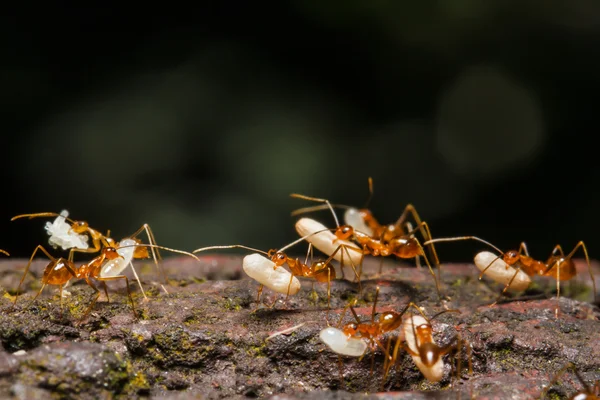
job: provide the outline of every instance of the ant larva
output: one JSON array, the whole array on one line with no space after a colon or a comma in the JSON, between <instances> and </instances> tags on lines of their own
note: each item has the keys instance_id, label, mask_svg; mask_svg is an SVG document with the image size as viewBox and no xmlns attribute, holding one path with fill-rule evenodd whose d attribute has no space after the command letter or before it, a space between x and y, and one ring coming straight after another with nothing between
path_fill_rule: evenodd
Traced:
<instances>
[{"instance_id":1,"label":"ant larva","mask_svg":"<svg viewBox=\"0 0 600 400\"><path fill-rule=\"evenodd\" d=\"M211 246L194 250L193 253L216 249L240 248L256 252L244 257L242 266L247 275L259 283L257 298L257 310L260 305L260 299L264 286L278 293L286 294L285 302L290 296L298 293L301 288L300 282L296 277L312 278L319 282L327 282L328 312L330 308L331 288L331 280L336 279L336 272L334 267L331 263L337 252L335 252L324 261L313 261L308 264L308 254L311 253L312 245L309 244L306 260L302 262L297 258L287 257L286 250L310 237L324 231L317 231L301 238L279 249L272 249L267 252L242 245ZM283 268L284 264L290 267L290 272ZM271 309L276 304L276 300L271 306Z\"/></svg>"},{"instance_id":2,"label":"ant larva","mask_svg":"<svg viewBox=\"0 0 600 400\"><path fill-rule=\"evenodd\" d=\"M545 263L530 257L525 241L521 243L518 250L511 250L504 252L492 244L480 238L473 236L460 236L462 237L440 238L433 239L426 243L468 240L474 240L485 244L498 251L498 255L485 251L477 254L474 259L474 263L481 272L479 276L480 281L485 274L496 282L506 284L499 297L491 306L495 305L509 288L516 290L524 290L531 284L531 277L538 275L556 278L557 296L557 305L555 309L555 318L559 313L560 282L569 280L575 277L577 273L575 264L571 259L580 247L584 254L593 286L594 296L596 298L596 283L591 267L587 249L583 241L577 243L570 253L566 255L560 245L556 245Z\"/></svg>"},{"instance_id":3,"label":"ant larva","mask_svg":"<svg viewBox=\"0 0 600 400\"><path fill-rule=\"evenodd\" d=\"M543 390L540 396L540 400L544 399L547 393L552 386L564 375L567 370L572 370L580 383L584 388L568 398L574 400L600 400L600 380L595 382L595 384L591 387L587 384L578 371L577 367L571 362L569 362L555 375L547 386Z\"/></svg>"},{"instance_id":4,"label":"ant larva","mask_svg":"<svg viewBox=\"0 0 600 400\"><path fill-rule=\"evenodd\" d=\"M102 282L104 291L108 302L109 298L106 283L106 281L121 279L125 279L128 296L131 303L133 314L137 318L135 307L129 286L129 280L125 275L105 276L101 276L102 267L105 262L117 259L123 257L115 247L109 246L103 247L99 255L88 262L84 263L77 267L73 261L62 257L58 258L54 258L42 245L38 245L34 250L25 269L16 292L13 304L14 309L19 295L20 288L27 274L35 256L38 250L41 250L50 261L44 269L42 280L42 286L32 300L32 302L36 300L43 290L46 285L52 285L59 286L61 313L63 309L63 287L72 279L83 279L96 292L96 296L81 319L83 319L89 314L95 305L101 293L91 280L92 279ZM135 243L134 245L119 247L121 248L142 246L156 248L190 256L200 261L196 256L190 253L161 246Z\"/></svg>"},{"instance_id":5,"label":"ant larva","mask_svg":"<svg viewBox=\"0 0 600 400\"><path fill-rule=\"evenodd\" d=\"M353 240L361 246L362 252L361 256L367 255L384 257L394 255L403 259L410 259L419 256L423 257L435 282L436 290L439 298L442 299L442 295L439 286L439 281L420 242L414 235L419 230L427 223L422 221L413 231L407 232L404 235L398 236L387 242L380 239L374 238L363 232L355 230L351 225L339 225L332 207L327 199L316 198L294 193L290 195L291 197L324 203L328 205L336 221L337 228L332 229L335 237L334 242L341 240ZM346 251L351 250L355 252L358 251L353 247L348 247L345 245L339 245L344 247ZM296 223L296 229L300 232L298 226L302 220L308 218L303 218ZM436 266L439 272L439 264Z\"/></svg>"},{"instance_id":6,"label":"ant larva","mask_svg":"<svg viewBox=\"0 0 600 400\"><path fill-rule=\"evenodd\" d=\"M64 250L69 250L68 260L73 262L74 252L89 253L101 252L102 247L114 247L118 249L124 245L132 245L132 240L138 243L142 242L137 238L144 230L148 238L150 245L157 245L153 232L148 224L144 224L135 232L119 242L110 237L110 230L105 235L89 226L86 221L78 221L68 218L68 210L62 210L60 214L49 212L17 215L10 219L12 221L23 218L31 219L41 217L57 217L52 223L47 222L45 228L49 235L49 244L55 248L60 246ZM146 247L135 247L131 250L125 251L123 258L114 259L112 263L104 268L100 275L104 277L118 276L129 264L139 285L145 299L148 299L136 272L130 259L145 259L151 257ZM163 269L159 267L159 261L162 260L159 251L152 247L151 253L156 267L162 274L166 283L167 279ZM88 235L92 242L92 247L88 243ZM165 287L161 285L164 291L168 293Z\"/></svg>"},{"instance_id":7,"label":"ant larva","mask_svg":"<svg viewBox=\"0 0 600 400\"><path fill-rule=\"evenodd\" d=\"M385 242L389 242L396 238L406 236L409 232L414 235L413 225L407 218L411 214L416 224L420 229L424 241L432 240L432 236L427 223L422 221L415 207L411 204L406 205L398 220L393 224L381 225L374 216L371 210L367 208L373 196L373 179L368 177L369 195L364 206L360 209L351 206L339 204L333 204L330 206L327 204L302 208L293 211L290 215L295 216L309 212L327 209L331 207L346 209L344 216L344 221L346 225L352 226L354 230L359 231L373 238ZM431 257L435 265L439 266L439 259L434 245L432 243L429 247ZM421 268L419 255L416 259L417 267ZM381 275L381 266L379 272Z\"/></svg>"},{"instance_id":8,"label":"ant larva","mask_svg":"<svg viewBox=\"0 0 600 400\"><path fill-rule=\"evenodd\" d=\"M405 340L403 344L398 340L395 345L388 364L385 367L387 375L391 366L394 365L398 357L398 352L401 347L410 354L414 362L426 379L432 382L438 382L442 379L444 367L443 356L453 351L459 355L463 346L467 347L467 352L469 367L469 373L472 373L471 348L469 344L458 333L448 345L444 346L437 345L433 337L433 328L430 322L442 314L449 312L461 312L458 310L444 310L436 314L432 318L427 318L421 309L416 304L411 302L406 308L412 307L417 310L420 315L413 315L411 310L411 317L404 320L402 328ZM457 370L459 376L461 369L461 360L459 356L457 360Z\"/></svg>"}]
</instances>

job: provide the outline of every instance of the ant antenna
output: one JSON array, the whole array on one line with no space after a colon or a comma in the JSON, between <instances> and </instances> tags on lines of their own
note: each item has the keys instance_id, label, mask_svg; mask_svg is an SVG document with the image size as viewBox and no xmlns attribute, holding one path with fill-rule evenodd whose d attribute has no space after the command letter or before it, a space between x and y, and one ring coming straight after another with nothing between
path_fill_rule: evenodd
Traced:
<instances>
[{"instance_id":1,"label":"ant antenna","mask_svg":"<svg viewBox=\"0 0 600 400\"><path fill-rule=\"evenodd\" d=\"M202 248L199 248L193 251L193 253L196 253L208 250L219 249L241 248L244 249L268 255L268 253L261 250L246 246L242 245L219 245L215 246L211 246Z\"/></svg>"},{"instance_id":2,"label":"ant antenna","mask_svg":"<svg viewBox=\"0 0 600 400\"><path fill-rule=\"evenodd\" d=\"M368 177L369 195L367 199L363 208L366 209L370 203L372 199L374 191L373 188L373 181L372 177Z\"/></svg>"},{"instance_id":3,"label":"ant antenna","mask_svg":"<svg viewBox=\"0 0 600 400\"><path fill-rule=\"evenodd\" d=\"M206 251L206 250L223 249L240 248L263 254L269 256L268 252L247 246L243 245L215 245L217 246L212 246L196 249L191 253L196 253ZM309 237L326 231L331 231L337 228L329 228L314 232L298 239L277 250L278 252L282 252L291 247L303 241Z\"/></svg>"},{"instance_id":4,"label":"ant antenna","mask_svg":"<svg viewBox=\"0 0 600 400\"><path fill-rule=\"evenodd\" d=\"M340 227L339 222L336 214L333 208L328 200L326 199L317 198L304 195L295 193L291 193L290 197L313 201L325 203L332 213L333 216L336 224L336 227Z\"/></svg>"},{"instance_id":5,"label":"ant antenna","mask_svg":"<svg viewBox=\"0 0 600 400\"><path fill-rule=\"evenodd\" d=\"M316 211L324 210L329 208L327 204L324 204L320 205L305 207L297 209L291 212L291 216L295 216L311 212ZM331 204L332 208L348 209L355 208L353 207L348 205L338 204Z\"/></svg>"},{"instance_id":6,"label":"ant antenna","mask_svg":"<svg viewBox=\"0 0 600 400\"><path fill-rule=\"evenodd\" d=\"M198 257L191 253L185 251L179 250L174 249L163 246L151 244L133 244L131 245L119 246L119 250L120 248L135 247L148 247L166 250L171 252L189 256L194 258L198 261L200 262L201 261Z\"/></svg>"},{"instance_id":7,"label":"ant antenna","mask_svg":"<svg viewBox=\"0 0 600 400\"><path fill-rule=\"evenodd\" d=\"M444 238L439 238L431 239L423 243L423 247L429 244L440 242L448 242L464 240L475 240L485 244L491 247L501 254L505 253L499 249L499 248L487 241L477 237L473 236L462 236L458 237Z\"/></svg>"},{"instance_id":8,"label":"ant antenna","mask_svg":"<svg viewBox=\"0 0 600 400\"><path fill-rule=\"evenodd\" d=\"M461 312L461 311L457 309L447 309L449 310L444 310L440 312L439 312L433 316L429 318L429 322L430 321L445 313L450 312L462 313Z\"/></svg>"},{"instance_id":9,"label":"ant antenna","mask_svg":"<svg viewBox=\"0 0 600 400\"><path fill-rule=\"evenodd\" d=\"M326 228L328 229L323 229L306 235L290 243L278 250L279 251L283 251L289 248L294 246L299 243L314 235L316 235L323 232L336 230L338 228ZM337 218L336 221L337 223Z\"/></svg>"},{"instance_id":10,"label":"ant antenna","mask_svg":"<svg viewBox=\"0 0 600 400\"><path fill-rule=\"evenodd\" d=\"M0 249L0 253L7 255L5 256L10 256L10 255L7 251Z\"/></svg>"},{"instance_id":11,"label":"ant antenna","mask_svg":"<svg viewBox=\"0 0 600 400\"><path fill-rule=\"evenodd\" d=\"M12 217L10 221L13 221L17 219L26 218L31 219L39 217L62 217L67 221L73 225L76 221L68 217L66 217L58 213L52 212L41 212L43 213L23 214Z\"/></svg>"}]
</instances>

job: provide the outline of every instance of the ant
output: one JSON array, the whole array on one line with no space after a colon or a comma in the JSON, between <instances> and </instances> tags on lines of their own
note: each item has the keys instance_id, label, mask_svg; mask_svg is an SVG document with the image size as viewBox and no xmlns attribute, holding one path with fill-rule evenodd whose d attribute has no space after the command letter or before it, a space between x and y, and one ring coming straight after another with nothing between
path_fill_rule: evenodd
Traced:
<instances>
[{"instance_id":1,"label":"ant","mask_svg":"<svg viewBox=\"0 0 600 400\"><path fill-rule=\"evenodd\" d=\"M131 303L133 314L136 319L137 315L129 287L129 280L125 275L107 276L102 276L101 273L104 262L114 260L123 256L118 253L117 248L110 246L103 247L100 254L88 262L84 263L77 267L73 261L62 257L58 258L54 258L42 245L38 245L34 250L25 269L23 276L20 281L13 304L14 309L19 295L20 288L27 274L35 256L39 249L50 259L50 263L44 268L42 279L42 286L33 299L32 302L36 300L43 290L46 285L54 285L59 286L61 311L63 310L63 287L73 278L78 279L82 279L96 292L96 296L86 311L82 318L83 319L89 314L95 305L101 293L91 280L92 279L102 282L104 291L108 301L109 297L105 281L121 279L125 280L129 299ZM161 246L144 244L135 244L134 246L152 247L170 251L181 254L188 255L200 261L196 256L190 253Z\"/></svg>"},{"instance_id":2,"label":"ant","mask_svg":"<svg viewBox=\"0 0 600 400\"><path fill-rule=\"evenodd\" d=\"M264 285L279 293L286 293L285 303L291 294L295 295L300 289L300 283L295 277L312 278L318 282L327 282L328 312L330 308L331 288L331 280L336 279L336 271L331 262L341 247L325 260L308 263L308 253L312 254L312 245L310 245L304 263L297 258L290 257L283 251L305 240L310 236L324 231L317 231L299 239L279 249L272 249L267 252L242 245L211 246L194 250L193 253L214 249L221 249L240 248L256 252L245 257L243 261L243 269L249 276L260 283L256 302L259 306ZM286 265L290 268L290 272L284 269L282 265ZM266 258L261 256L257 253L265 254ZM269 307L273 308L277 300ZM286 279L289 279L286 286Z\"/></svg>"},{"instance_id":3,"label":"ant","mask_svg":"<svg viewBox=\"0 0 600 400\"><path fill-rule=\"evenodd\" d=\"M335 214L331 205L327 199L321 199L293 193L291 197L324 203L329 206L336 222L337 228L332 229L336 238L334 241L341 240L353 240L361 246L363 256L365 255L380 256L384 257L394 255L403 259L410 259L421 255L425 260L431 274L434 279L437 293L439 298L442 299L438 278L437 278L420 242L413 234L427 224L422 221L419 226L403 235L398 236L389 241L377 239L363 232L356 230L351 225L339 225ZM361 251L351 247L345 247L346 250ZM439 262L437 266L439 273Z\"/></svg>"},{"instance_id":4,"label":"ant","mask_svg":"<svg viewBox=\"0 0 600 400\"><path fill-rule=\"evenodd\" d=\"M443 314L449 312L455 312L459 313L461 311L453 309L441 311L430 318L426 317L423 312L416 304L411 302L406 308L412 307L417 310L420 315L414 315L411 310L411 317L404 320L402 329L404 334L405 342L401 344L401 340L397 340L390 358L390 362L385 365L385 375L387 375L391 366L395 364L398 358L398 352L401 347L409 353L416 365L425 377L427 379L432 382L439 382L443 376L444 365L442 357L447 354L454 351L458 356L464 344L467 350L469 369L469 373L472 374L471 346L462 338L458 332L455 338L447 346L440 346L435 343L431 321ZM457 370L459 376L461 369L461 359L457 358Z\"/></svg>"},{"instance_id":5,"label":"ant","mask_svg":"<svg viewBox=\"0 0 600 400\"><path fill-rule=\"evenodd\" d=\"M23 218L31 219L41 217L57 217L53 224L47 223L45 228L51 236L49 240L50 244L54 246L60 245L65 250L70 249L68 260L73 262L74 252L89 253L93 253L100 252L102 247L119 247L119 243L110 237L110 230L105 235L89 226L88 222L84 221L78 221L68 218L68 212L64 210L59 214L52 212L47 212L28 214L23 214L12 217L11 221ZM140 228L131 235L124 239L132 239L140 243L142 242L137 238L144 230L151 245L157 245L153 232L148 224L143 224ZM133 259L145 259L151 257L147 248L141 246L134 248ZM165 282L168 282L164 271L159 266L158 262L162 259L159 252L155 247L151 247L151 254L157 269L161 271ZM92 241L92 247L88 246L87 242L82 239L86 233ZM145 298L147 298L137 275L134 269L134 274ZM121 271L116 271L115 276L119 273L126 267L128 263L123 263ZM163 285L163 290L168 293L166 290ZM70 224L69 229L65 228Z\"/></svg>"},{"instance_id":6,"label":"ant","mask_svg":"<svg viewBox=\"0 0 600 400\"><path fill-rule=\"evenodd\" d=\"M386 364L390 358L389 351L390 344L389 340L387 346L383 346L381 341L384 337L384 335L399 328L402 323L402 316L408 308L407 305L401 312L391 311L387 311L381 314L377 320L375 318L376 310L380 289L377 285L374 302L372 308L370 321L361 321L353 306L356 305L356 299L348 304L344 309L341 315L337 328L330 327L323 329L320 333L320 339L333 351L337 354L340 368L340 382L344 386L343 373L343 367L341 355L359 357L360 362L370 347L372 353L370 375L372 377L374 366L374 350L379 347L383 352L386 358ZM349 322L342 326L342 322L346 312L349 308L354 316L355 322Z\"/></svg>"},{"instance_id":7,"label":"ant","mask_svg":"<svg viewBox=\"0 0 600 400\"><path fill-rule=\"evenodd\" d=\"M568 399L575 400L600 400L600 381L596 381L594 385L591 387L586 383L578 371L576 366L571 362L569 362L556 374L550 382L548 386L545 387L540 396L540 400L545 398L548 391L560 378L568 370L573 370L577 378L583 387L584 388L573 395Z\"/></svg>"},{"instance_id":8,"label":"ant","mask_svg":"<svg viewBox=\"0 0 600 400\"><path fill-rule=\"evenodd\" d=\"M410 214L421 231L424 241L431 240L432 236L427 223L422 221L414 205L410 204L406 205L398 220L393 224L382 225L374 216L371 210L367 208L371 201L374 193L372 176L368 178L369 194L364 206L360 209L350 206L338 204L331 205L334 207L346 209L344 216L345 225L351 225L354 229L384 242L389 242L399 237L414 233L413 227L411 222L406 220ZM323 205L301 208L292 212L292 216L328 208L327 204ZM434 245L429 247L431 257L436 265L439 265L439 259ZM420 259L417 255L416 260L417 265L420 269ZM381 266L379 272L381 275Z\"/></svg>"},{"instance_id":9,"label":"ant","mask_svg":"<svg viewBox=\"0 0 600 400\"><path fill-rule=\"evenodd\" d=\"M556 279L557 291L557 305L555 309L555 318L559 313L560 282L574 278L577 273L572 257L580 247L583 252L587 263L588 269L593 284L594 296L596 298L596 284L591 267L587 249L583 241L579 241L567 256L560 245L555 246L546 262L536 260L530 256L525 242L521 242L518 250L511 250L504 252L490 243L480 238L473 236L464 236L460 237L431 239L428 243L466 240L475 240L485 244L496 250L500 255L493 257L486 255L487 252L478 253L475 258L475 263L482 272L479 277L480 281L486 271L491 270L490 278L503 284L510 275L510 277L499 297L491 306L495 305L509 288L519 273L525 273L529 278L538 275L551 277ZM496 264L498 259L507 266L503 269ZM483 260L488 260L493 259L487 266L483 267ZM519 283L528 281L521 279ZM521 284L525 289L528 285Z\"/></svg>"}]
</instances>

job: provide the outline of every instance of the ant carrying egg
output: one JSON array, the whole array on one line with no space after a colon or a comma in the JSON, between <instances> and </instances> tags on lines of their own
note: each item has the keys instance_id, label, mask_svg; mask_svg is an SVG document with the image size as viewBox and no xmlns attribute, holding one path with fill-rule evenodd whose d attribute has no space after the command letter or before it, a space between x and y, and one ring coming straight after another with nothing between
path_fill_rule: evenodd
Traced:
<instances>
[{"instance_id":1,"label":"ant carrying egg","mask_svg":"<svg viewBox=\"0 0 600 400\"><path fill-rule=\"evenodd\" d=\"M148 224L144 224L132 234L118 242L110 237L110 230L105 235L89 226L88 222L69 219L67 210L62 210L60 214L52 212L47 212L28 214L23 214L12 217L11 221L23 218L57 217L52 223L47 222L45 228L49 236L49 244L55 248L60 247L64 250L69 250L68 260L73 262L74 252L87 253L93 253L100 252L103 247L113 247L117 248L142 242L137 238L142 232L146 233L150 245L157 245L153 232ZM124 257L115 259L103 269L100 275L105 277L118 276L129 264L145 299L147 299L144 289L132 263L131 259L142 259L149 258L151 253L156 269L161 271L165 282L168 282L164 270L158 265L161 258L159 251L152 246L150 253L146 247L139 246L118 253ZM92 243L91 248L88 242L88 235ZM163 290L168 293L165 287L161 285Z\"/></svg>"},{"instance_id":2,"label":"ant carrying egg","mask_svg":"<svg viewBox=\"0 0 600 400\"><path fill-rule=\"evenodd\" d=\"M36 300L42 292L46 285L50 285L59 286L61 313L63 309L63 289L68 282L72 279L82 279L95 291L96 295L91 304L83 315L82 320L90 313L97 301L101 293L91 279L93 279L102 283L104 292L108 300L108 294L107 287L105 282L115 280L121 279L125 280L128 296L131 303L132 311L136 319L137 315L135 309L135 305L130 291L128 278L124 275L101 276L104 264L113 261L123 257L115 247L109 246L103 247L99 255L87 262L77 267L73 261L61 257L57 258L53 257L42 245L38 245L34 250L25 269L24 273L18 285L13 303L13 308L15 307L18 299L21 286L29 270L37 251L42 251L50 261L44 269L41 280L42 284L40 289L31 301L32 302ZM152 247L190 256L199 261L197 257L190 253L161 246L135 243L136 244L125 246L121 246L120 249L128 248L145 247Z\"/></svg>"},{"instance_id":3,"label":"ant carrying egg","mask_svg":"<svg viewBox=\"0 0 600 400\"><path fill-rule=\"evenodd\" d=\"M311 232L311 233L277 250L273 248L267 252L242 245L211 246L194 250L194 253L217 249L223 249L240 248L256 252L245 256L242 263L242 267L248 276L260 283L256 300L258 309L264 286L278 293L286 294L285 302L290 296L298 293L301 288L300 282L296 277L312 278L318 282L327 282L328 311L330 309L331 289L331 280L336 278L335 268L331 263L336 253L330 256L325 261L312 261L308 264L308 255L311 251L313 245L309 244L306 260L303 262L296 258L289 257L284 251L327 230ZM290 272L283 268L284 264L290 267ZM270 307L274 307L277 301L276 299Z\"/></svg>"},{"instance_id":4,"label":"ant carrying egg","mask_svg":"<svg viewBox=\"0 0 600 400\"><path fill-rule=\"evenodd\" d=\"M351 225L339 225L335 212L327 199L323 199L311 197L299 194L291 194L291 197L325 203L330 209L335 219L337 228L331 229L335 232L331 243L334 244L339 241L345 242L334 249L341 247L347 251L350 250L355 253L361 253L361 265L362 263L362 258L366 255L386 257L393 255L399 258L406 259L410 259L422 256L425 260L430 273L434 280L437 293L440 300L443 299L439 285L439 281L420 242L414 235L418 231L428 225L424 221L412 231L395 237L389 241L385 241L381 239L375 238L363 232L355 230ZM300 234L307 233L309 223L316 227L313 221L307 218L302 218L296 224L296 229ZM351 240L357 242L361 249L346 244L345 243ZM328 254L332 254L326 251L331 249L331 244L328 249L320 249ZM317 247L317 243L312 242L315 239L307 239ZM436 266L439 272L439 264Z\"/></svg>"},{"instance_id":5,"label":"ant carrying egg","mask_svg":"<svg viewBox=\"0 0 600 400\"><path fill-rule=\"evenodd\" d=\"M567 256L560 245L556 245L545 263L530 257L525 242L521 242L518 250L511 250L503 252L492 244L480 238L473 236L462 236L457 237L433 239L425 243L449 242L453 241L472 240L478 241L491 247L497 251L499 255L484 251L478 253L474 259L474 263L481 272L479 276L480 281L484 275L495 281L505 285L498 299L492 305L496 304L508 289L519 290L526 290L531 283L531 277L538 275L549 277L556 279L557 297L557 304L555 310L555 317L558 317L559 311L560 282L570 280L578 274L572 258L579 248L583 251L592 283L594 293L596 297L596 283L591 267L587 249L583 241L579 241Z\"/></svg>"}]
</instances>

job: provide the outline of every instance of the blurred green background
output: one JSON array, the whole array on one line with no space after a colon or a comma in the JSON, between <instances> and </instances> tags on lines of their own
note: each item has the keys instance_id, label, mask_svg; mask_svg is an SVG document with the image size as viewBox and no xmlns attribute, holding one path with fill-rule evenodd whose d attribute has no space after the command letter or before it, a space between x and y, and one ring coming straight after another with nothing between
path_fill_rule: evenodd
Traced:
<instances>
[{"instance_id":1,"label":"blurred green background","mask_svg":"<svg viewBox=\"0 0 600 400\"><path fill-rule=\"evenodd\" d=\"M2 16L4 57L2 78L3 120L3 199L0 247L26 258L37 244L47 242L42 220L8 222L14 214L68 209L73 218L86 220L102 232L110 228L117 239L133 232L145 221L152 226L159 244L189 250L208 245L240 243L265 249L279 247L296 238L290 211L308 203L288 197L291 192L329 198L334 202L361 206L367 198L367 177L374 177L375 194L370 207L381 222L394 222L406 204L413 202L436 236L476 234L506 250L526 240L533 255L544 259L558 242L568 251L580 240L586 241L592 257L600 257L597 229L600 219L597 209L599 167L596 159L600 81L600 3L596 0L552 1L376 1L342 1L234 2L199 2L194 9L176 10L167 4L131 9L89 5L70 8L16 6ZM473 244L441 244L437 249L443 261L468 261L480 246ZM329 214L314 214L327 225L333 223Z\"/></svg>"}]
</instances>

